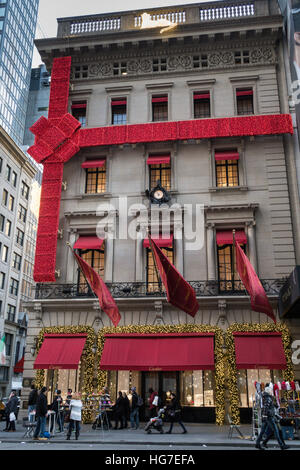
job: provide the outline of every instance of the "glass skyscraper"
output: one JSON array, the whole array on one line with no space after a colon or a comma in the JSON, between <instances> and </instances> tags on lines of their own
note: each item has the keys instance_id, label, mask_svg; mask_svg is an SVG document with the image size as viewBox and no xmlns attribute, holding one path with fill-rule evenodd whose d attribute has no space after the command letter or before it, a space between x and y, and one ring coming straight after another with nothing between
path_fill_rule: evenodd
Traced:
<instances>
[{"instance_id":1,"label":"glass skyscraper","mask_svg":"<svg viewBox=\"0 0 300 470\"><path fill-rule=\"evenodd\" d=\"M17 144L22 145L25 130L26 112L27 106L31 72L31 67L37 19L39 0L0 0L0 124L13 139Z\"/></svg>"}]
</instances>

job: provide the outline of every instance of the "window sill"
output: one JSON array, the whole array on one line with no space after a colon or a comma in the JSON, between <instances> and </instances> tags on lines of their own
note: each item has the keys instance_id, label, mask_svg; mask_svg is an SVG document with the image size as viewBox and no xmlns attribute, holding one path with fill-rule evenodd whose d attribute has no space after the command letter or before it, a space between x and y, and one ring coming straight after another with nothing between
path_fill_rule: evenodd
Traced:
<instances>
[{"instance_id":1,"label":"window sill","mask_svg":"<svg viewBox=\"0 0 300 470\"><path fill-rule=\"evenodd\" d=\"M209 192L226 192L235 191L248 191L248 186L237 186L233 187L211 187L209 188Z\"/></svg>"},{"instance_id":2,"label":"window sill","mask_svg":"<svg viewBox=\"0 0 300 470\"><path fill-rule=\"evenodd\" d=\"M103 192L105 193L98 193L86 194L82 194L77 198L82 199L88 198L86 199L95 198L111 198L112 196L112 194L108 192Z\"/></svg>"}]
</instances>

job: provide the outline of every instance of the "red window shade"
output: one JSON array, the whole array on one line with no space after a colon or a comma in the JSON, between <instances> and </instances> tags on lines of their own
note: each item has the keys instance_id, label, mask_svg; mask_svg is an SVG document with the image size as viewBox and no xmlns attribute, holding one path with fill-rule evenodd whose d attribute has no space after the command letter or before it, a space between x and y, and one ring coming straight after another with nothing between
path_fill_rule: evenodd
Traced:
<instances>
[{"instance_id":1,"label":"red window shade","mask_svg":"<svg viewBox=\"0 0 300 470\"><path fill-rule=\"evenodd\" d=\"M245 90L237 90L236 92L236 96L251 96L253 95L253 91L252 89L249 89Z\"/></svg>"},{"instance_id":2,"label":"red window shade","mask_svg":"<svg viewBox=\"0 0 300 470\"><path fill-rule=\"evenodd\" d=\"M173 234L171 234L169 238L163 238L160 236L156 238L154 234L153 237L152 237L158 247L164 247L164 248L168 247L172 247L173 243ZM147 239L144 239L143 246L146 248L150 248L150 245L149 238L145 238Z\"/></svg>"},{"instance_id":3,"label":"red window shade","mask_svg":"<svg viewBox=\"0 0 300 470\"><path fill-rule=\"evenodd\" d=\"M87 249L91 250L96 249L100 249L103 244L104 240L100 239L96 236L82 236L78 238L73 247L75 249L82 249L87 250Z\"/></svg>"},{"instance_id":4,"label":"red window shade","mask_svg":"<svg viewBox=\"0 0 300 470\"><path fill-rule=\"evenodd\" d=\"M152 103L167 102L168 102L168 97L166 96L162 97L152 97Z\"/></svg>"},{"instance_id":5,"label":"red window shade","mask_svg":"<svg viewBox=\"0 0 300 470\"><path fill-rule=\"evenodd\" d=\"M194 100L210 99L210 93L195 93L194 96Z\"/></svg>"},{"instance_id":6,"label":"red window shade","mask_svg":"<svg viewBox=\"0 0 300 470\"><path fill-rule=\"evenodd\" d=\"M72 102L71 109L86 109L87 105L86 103L75 103L73 104Z\"/></svg>"},{"instance_id":7,"label":"red window shade","mask_svg":"<svg viewBox=\"0 0 300 470\"><path fill-rule=\"evenodd\" d=\"M170 162L170 155L158 155L154 156L149 156L148 160L147 158L147 163L148 165L157 164L169 164Z\"/></svg>"},{"instance_id":8,"label":"red window shade","mask_svg":"<svg viewBox=\"0 0 300 470\"><path fill-rule=\"evenodd\" d=\"M237 369L269 369L273 370L284 369L286 368L286 359L282 342L281 334L276 332L262 332L264 333L256 332L255 333L249 332L235 332L234 335L236 358L236 363Z\"/></svg>"},{"instance_id":9,"label":"red window shade","mask_svg":"<svg viewBox=\"0 0 300 470\"><path fill-rule=\"evenodd\" d=\"M127 100L125 99L120 99L116 100L112 100L111 103L112 106L123 106L127 104Z\"/></svg>"},{"instance_id":10,"label":"red window shade","mask_svg":"<svg viewBox=\"0 0 300 470\"><path fill-rule=\"evenodd\" d=\"M14 367L14 373L23 373L24 369L24 355L16 364Z\"/></svg>"},{"instance_id":11,"label":"red window shade","mask_svg":"<svg viewBox=\"0 0 300 470\"><path fill-rule=\"evenodd\" d=\"M86 340L87 336L86 334L44 334L44 340L36 358L34 365L34 369L77 369Z\"/></svg>"},{"instance_id":12,"label":"red window shade","mask_svg":"<svg viewBox=\"0 0 300 470\"><path fill-rule=\"evenodd\" d=\"M225 160L238 160L239 158L239 154L238 152L230 151L215 151L215 159L216 161Z\"/></svg>"},{"instance_id":13,"label":"red window shade","mask_svg":"<svg viewBox=\"0 0 300 470\"><path fill-rule=\"evenodd\" d=\"M100 160L88 160L80 165L82 166L81 167L86 169L87 168L99 168L104 166L106 162L105 158Z\"/></svg>"},{"instance_id":14,"label":"red window shade","mask_svg":"<svg viewBox=\"0 0 300 470\"><path fill-rule=\"evenodd\" d=\"M189 370L214 370L214 333L184 333L180 334L176 333L170 333L168 334L113 334L105 335L105 342L100 364L100 368L106 370L139 370L143 371L156 370L170 371Z\"/></svg>"},{"instance_id":15,"label":"red window shade","mask_svg":"<svg viewBox=\"0 0 300 470\"><path fill-rule=\"evenodd\" d=\"M217 231L216 235L216 239L217 245L229 244L233 244L233 237L232 230L227 230L225 231ZM247 238L245 233L244 230L236 230L235 233L235 239L238 243L243 244L247 244Z\"/></svg>"}]
</instances>

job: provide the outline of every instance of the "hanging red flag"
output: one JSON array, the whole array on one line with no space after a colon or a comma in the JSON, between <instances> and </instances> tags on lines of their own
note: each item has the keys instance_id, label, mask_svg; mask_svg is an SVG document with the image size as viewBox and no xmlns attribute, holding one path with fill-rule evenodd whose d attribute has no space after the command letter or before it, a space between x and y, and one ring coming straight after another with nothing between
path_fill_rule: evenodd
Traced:
<instances>
[{"instance_id":1,"label":"hanging red flag","mask_svg":"<svg viewBox=\"0 0 300 470\"><path fill-rule=\"evenodd\" d=\"M121 318L118 308L109 290L104 282L99 275L94 269L72 250L75 257L77 261L79 266L83 272L87 281L91 288L98 298L101 309L106 313L111 320L114 326L117 326Z\"/></svg>"},{"instance_id":2,"label":"hanging red flag","mask_svg":"<svg viewBox=\"0 0 300 470\"><path fill-rule=\"evenodd\" d=\"M193 317L194 317L199 308L194 289L191 286L176 269L149 235L149 240L153 255L163 283L166 289L167 297L168 302L182 310Z\"/></svg>"},{"instance_id":3,"label":"hanging red flag","mask_svg":"<svg viewBox=\"0 0 300 470\"><path fill-rule=\"evenodd\" d=\"M253 267L244 252L241 248L239 244L235 241L236 251L236 265L238 273L243 284L250 296L251 302L251 307L253 311L261 312L267 314L276 324L276 319L271 305L270 304L264 289Z\"/></svg>"}]
</instances>

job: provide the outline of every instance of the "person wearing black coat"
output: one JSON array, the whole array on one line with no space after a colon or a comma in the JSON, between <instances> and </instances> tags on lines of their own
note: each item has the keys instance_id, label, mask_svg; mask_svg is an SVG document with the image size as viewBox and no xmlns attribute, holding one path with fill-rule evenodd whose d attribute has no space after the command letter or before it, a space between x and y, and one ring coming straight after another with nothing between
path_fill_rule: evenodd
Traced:
<instances>
[{"instance_id":1,"label":"person wearing black coat","mask_svg":"<svg viewBox=\"0 0 300 470\"><path fill-rule=\"evenodd\" d=\"M45 436L44 435L46 428L46 418L48 411L47 399L46 395L47 389L46 387L43 387L38 397L36 408L37 425L34 434L34 439L37 440L46 440Z\"/></svg>"},{"instance_id":2,"label":"person wearing black coat","mask_svg":"<svg viewBox=\"0 0 300 470\"><path fill-rule=\"evenodd\" d=\"M18 398L15 393L16 392L12 391L8 402L6 405L5 409L6 421L6 427L3 431L12 432L16 432L15 423L16 420L10 420L10 413L14 413L16 418L18 410Z\"/></svg>"},{"instance_id":3,"label":"person wearing black coat","mask_svg":"<svg viewBox=\"0 0 300 470\"><path fill-rule=\"evenodd\" d=\"M52 422L51 428L51 432L52 432L54 425L55 422L57 422L59 427L59 432L63 432L63 418L61 410L62 406L62 403L61 390L57 390L56 394L54 397L53 402L51 405L51 410L55 412L55 418Z\"/></svg>"},{"instance_id":4,"label":"person wearing black coat","mask_svg":"<svg viewBox=\"0 0 300 470\"><path fill-rule=\"evenodd\" d=\"M171 435L173 427L174 422L178 422L182 428L183 430L183 434L187 433L187 431L181 419L181 407L179 402L175 394L176 393L171 393L171 400L168 406L167 407L167 413L169 417L170 423L170 427L167 433Z\"/></svg>"},{"instance_id":5,"label":"person wearing black coat","mask_svg":"<svg viewBox=\"0 0 300 470\"><path fill-rule=\"evenodd\" d=\"M123 426L126 430L128 426L128 422L130 414L130 402L126 393L124 392L123 391L124 405L123 423Z\"/></svg>"},{"instance_id":6,"label":"person wearing black coat","mask_svg":"<svg viewBox=\"0 0 300 470\"><path fill-rule=\"evenodd\" d=\"M35 386L36 385L32 384L31 389L28 400L28 418L29 422L34 422L35 417L33 413L36 412L36 405L38 397L38 391Z\"/></svg>"},{"instance_id":7,"label":"person wearing black coat","mask_svg":"<svg viewBox=\"0 0 300 470\"><path fill-rule=\"evenodd\" d=\"M123 429L123 419L125 407L125 401L124 399L121 391L119 391L118 394L118 398L115 404L115 408L114 406L115 412L115 425L114 429L116 430L119 429ZM120 420L120 426L118 429L118 424Z\"/></svg>"}]
</instances>

